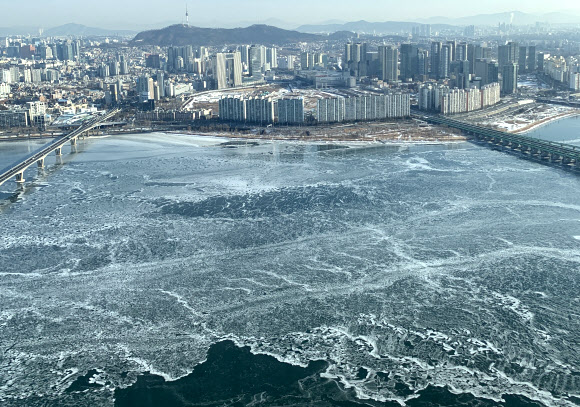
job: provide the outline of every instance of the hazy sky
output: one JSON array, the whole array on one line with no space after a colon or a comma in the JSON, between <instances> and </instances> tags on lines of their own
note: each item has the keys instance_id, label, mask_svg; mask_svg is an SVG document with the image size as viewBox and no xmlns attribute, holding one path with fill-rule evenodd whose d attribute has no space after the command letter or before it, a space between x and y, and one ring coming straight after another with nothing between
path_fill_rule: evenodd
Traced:
<instances>
[{"instance_id":1,"label":"hazy sky","mask_svg":"<svg viewBox=\"0 0 580 407\"><path fill-rule=\"evenodd\" d=\"M459 17L516 10L534 13L542 13L566 10L580 16L580 0L560 0L556 2L549 2L545 0L488 0L469 2L465 0L416 0L412 1L390 0L213 0L201 1L187 1L190 11L190 24L204 26L215 25L222 21L224 25L239 22L262 22L274 18L297 24L315 23L331 20L353 21L364 19L370 21L402 20L411 21L436 16ZM91 1L75 0L26 0L24 7L22 2L10 0L0 0L1 26L41 26L46 28L72 22L93 26L112 28L130 28L181 22L184 18L185 0L95 0Z\"/></svg>"}]
</instances>

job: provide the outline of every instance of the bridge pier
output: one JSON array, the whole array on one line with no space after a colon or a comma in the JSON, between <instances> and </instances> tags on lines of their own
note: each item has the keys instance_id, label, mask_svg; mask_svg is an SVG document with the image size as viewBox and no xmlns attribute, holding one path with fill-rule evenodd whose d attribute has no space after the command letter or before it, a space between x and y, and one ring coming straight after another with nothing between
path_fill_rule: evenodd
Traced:
<instances>
[{"instance_id":1,"label":"bridge pier","mask_svg":"<svg viewBox=\"0 0 580 407\"><path fill-rule=\"evenodd\" d=\"M56 148L55 151L56 156L62 156L62 148L60 147L58 148Z\"/></svg>"},{"instance_id":2,"label":"bridge pier","mask_svg":"<svg viewBox=\"0 0 580 407\"><path fill-rule=\"evenodd\" d=\"M45 157L42 158L37 161L37 164L38 168L44 168L44 163Z\"/></svg>"},{"instance_id":3,"label":"bridge pier","mask_svg":"<svg viewBox=\"0 0 580 407\"><path fill-rule=\"evenodd\" d=\"M77 138L75 137L76 138L72 138L70 141L71 146L76 146L77 142Z\"/></svg>"},{"instance_id":4,"label":"bridge pier","mask_svg":"<svg viewBox=\"0 0 580 407\"><path fill-rule=\"evenodd\" d=\"M545 153L540 151L539 155L540 157L540 159L545 159L550 162L552 162L552 154L550 153Z\"/></svg>"},{"instance_id":5,"label":"bridge pier","mask_svg":"<svg viewBox=\"0 0 580 407\"><path fill-rule=\"evenodd\" d=\"M16 182L20 184L24 183L25 182L24 175L24 171L21 172L16 174Z\"/></svg>"}]
</instances>

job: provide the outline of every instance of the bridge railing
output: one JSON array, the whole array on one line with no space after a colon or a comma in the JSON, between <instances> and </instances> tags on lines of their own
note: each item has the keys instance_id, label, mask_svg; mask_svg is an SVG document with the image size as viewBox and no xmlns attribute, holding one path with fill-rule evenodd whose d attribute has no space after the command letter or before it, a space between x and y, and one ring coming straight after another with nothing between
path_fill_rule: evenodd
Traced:
<instances>
[{"instance_id":1,"label":"bridge railing","mask_svg":"<svg viewBox=\"0 0 580 407\"><path fill-rule=\"evenodd\" d=\"M578 159L580 159L580 152L579 147L559 142L544 140L523 135L509 133L495 129L491 129L471 124L457 120L446 118L440 116L424 115L418 115L416 114L412 116L417 119L438 124L447 125L462 130L488 137L501 139L505 141L518 143L534 148L548 150L547 152L551 152Z\"/></svg>"},{"instance_id":2,"label":"bridge railing","mask_svg":"<svg viewBox=\"0 0 580 407\"><path fill-rule=\"evenodd\" d=\"M79 128L66 135L59 137L45 145L39 150L26 156L13 164L0 171L0 181L3 182L32 165L37 161L63 145L68 141L93 128L98 126L102 122L117 114L121 109L114 109L92 119Z\"/></svg>"}]
</instances>

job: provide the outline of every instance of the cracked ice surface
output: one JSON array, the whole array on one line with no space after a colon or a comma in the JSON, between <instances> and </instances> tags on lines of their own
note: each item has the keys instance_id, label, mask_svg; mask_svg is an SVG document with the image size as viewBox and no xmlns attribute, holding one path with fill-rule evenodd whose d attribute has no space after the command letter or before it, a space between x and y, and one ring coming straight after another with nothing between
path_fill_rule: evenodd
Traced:
<instances>
[{"instance_id":1,"label":"cracked ice surface","mask_svg":"<svg viewBox=\"0 0 580 407\"><path fill-rule=\"evenodd\" d=\"M327 150L314 145L277 142L253 147L223 148L213 139L156 134L90 140L79 147L85 150L50 175L40 176L0 212L0 401L9 405L23 398L31 406L41 399L71 402L65 390L79 377L94 369L100 386L75 401L76 405L112 404L112 389L131 385L139 373L149 371L173 380L187 374L204 359L210 345L225 338L290 363L306 365L310 359L330 362L326 374L357 390L358 397L403 402L428 385L449 385L454 391L499 400L504 393L522 394L548 405L572 405L565 397L580 394L580 276L580 181L572 174L469 145L404 147L388 146ZM12 185L1 186L2 197L9 197ZM361 366L368 370L365 378L357 374Z\"/></svg>"}]
</instances>

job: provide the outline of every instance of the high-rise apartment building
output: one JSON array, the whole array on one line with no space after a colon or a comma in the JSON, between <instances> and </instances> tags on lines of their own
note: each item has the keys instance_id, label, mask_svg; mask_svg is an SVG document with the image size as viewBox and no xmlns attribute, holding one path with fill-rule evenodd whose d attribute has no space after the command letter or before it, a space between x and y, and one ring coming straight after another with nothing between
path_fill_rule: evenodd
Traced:
<instances>
[{"instance_id":1,"label":"high-rise apartment building","mask_svg":"<svg viewBox=\"0 0 580 407\"><path fill-rule=\"evenodd\" d=\"M440 65L441 51L442 43L436 41L431 43L430 64L431 67L430 71L432 77L436 79L441 78L439 73L440 69Z\"/></svg>"},{"instance_id":2,"label":"high-rise apartment building","mask_svg":"<svg viewBox=\"0 0 580 407\"><path fill-rule=\"evenodd\" d=\"M278 122L282 124L299 124L304 123L304 98L284 98L277 101Z\"/></svg>"},{"instance_id":3,"label":"high-rise apartment building","mask_svg":"<svg viewBox=\"0 0 580 407\"><path fill-rule=\"evenodd\" d=\"M450 70L450 66L452 59L453 52L452 48L452 44L447 43L441 46L439 62L439 67L438 78L443 79L449 77Z\"/></svg>"},{"instance_id":4,"label":"high-rise apartment building","mask_svg":"<svg viewBox=\"0 0 580 407\"><path fill-rule=\"evenodd\" d=\"M379 61L379 78L384 81L392 82L398 80L398 50L394 46L384 45L379 47L378 57Z\"/></svg>"}]
</instances>

